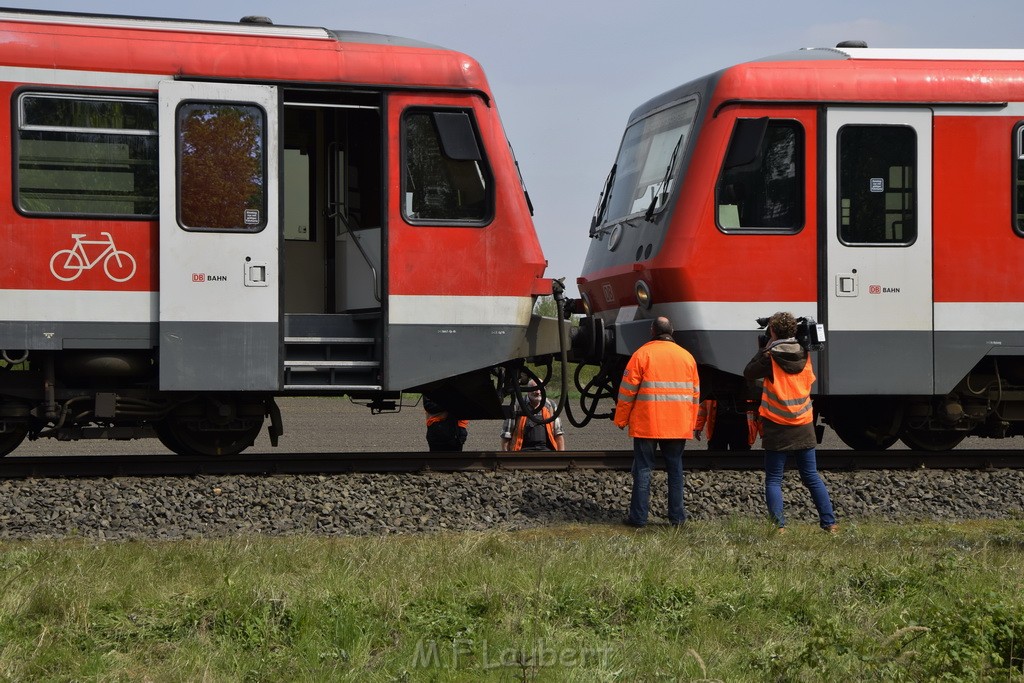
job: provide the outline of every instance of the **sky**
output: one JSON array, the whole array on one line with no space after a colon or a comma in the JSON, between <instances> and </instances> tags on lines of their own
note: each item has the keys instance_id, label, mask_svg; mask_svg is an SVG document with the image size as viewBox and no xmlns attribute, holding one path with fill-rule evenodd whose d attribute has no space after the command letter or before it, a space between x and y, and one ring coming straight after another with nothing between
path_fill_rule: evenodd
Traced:
<instances>
[{"instance_id":1,"label":"sky","mask_svg":"<svg viewBox=\"0 0 1024 683\"><path fill-rule=\"evenodd\" d=\"M843 40L864 39L870 47L1024 48L1024 3L1020 0L980 0L964 3L945 3L932 0L774 0L736 0L726 3L703 0L521 0L300 0L286 3L266 0L180 0L165 4L118 0L54 0L31 2L12 0L10 7L234 22L246 15L267 15L274 23L373 32L411 38L467 53L483 67L535 209L534 222L548 263L547 276L565 279L567 296L577 296L576 282L589 244L588 229L604 180L614 160L629 113L644 101L685 82L733 64L804 47L830 47Z\"/></svg>"}]
</instances>

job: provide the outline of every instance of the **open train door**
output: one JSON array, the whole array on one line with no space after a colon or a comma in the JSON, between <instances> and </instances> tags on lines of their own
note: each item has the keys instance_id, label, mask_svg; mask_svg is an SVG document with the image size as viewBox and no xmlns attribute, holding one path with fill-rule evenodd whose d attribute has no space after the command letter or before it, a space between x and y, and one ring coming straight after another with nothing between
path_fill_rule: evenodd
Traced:
<instances>
[{"instance_id":1,"label":"open train door","mask_svg":"<svg viewBox=\"0 0 1024 683\"><path fill-rule=\"evenodd\" d=\"M831 395L932 394L933 381L932 116L931 110L903 108L829 107L826 113L825 164L826 220L826 276L822 286L829 341L823 354L822 391Z\"/></svg>"},{"instance_id":2,"label":"open train door","mask_svg":"<svg viewBox=\"0 0 1024 683\"><path fill-rule=\"evenodd\" d=\"M277 391L282 385L282 351L280 290L279 167L279 91L276 87L215 83L168 81L160 83L159 374L160 390L217 391L240 390Z\"/></svg>"}]
</instances>

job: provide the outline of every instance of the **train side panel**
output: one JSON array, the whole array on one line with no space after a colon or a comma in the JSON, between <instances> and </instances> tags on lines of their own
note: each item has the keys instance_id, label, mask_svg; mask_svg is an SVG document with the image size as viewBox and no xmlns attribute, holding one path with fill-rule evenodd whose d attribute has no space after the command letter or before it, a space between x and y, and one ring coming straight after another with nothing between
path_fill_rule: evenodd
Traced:
<instances>
[{"instance_id":1,"label":"train side panel","mask_svg":"<svg viewBox=\"0 0 1024 683\"><path fill-rule=\"evenodd\" d=\"M934 169L935 207L935 393L949 393L985 356L1003 357L1003 370L1012 374L1016 383L1024 383L1020 362L1010 358L1024 356L1024 283L1018 275L1024 265L1024 241L1014 218L1014 193L1020 193L1019 155L1017 134L1024 119L1024 105L1019 102L990 110L937 112L934 131L936 154L941 160Z\"/></svg>"},{"instance_id":2,"label":"train side panel","mask_svg":"<svg viewBox=\"0 0 1024 683\"><path fill-rule=\"evenodd\" d=\"M0 456L12 451L24 437L129 438L154 435L175 452L208 455L238 452L249 446L268 416L274 440L281 432L275 395L350 395L379 411L396 408L401 390L427 393L465 418L501 417L503 390L493 379L531 357L557 353L562 322L533 315L535 299L552 291L525 193L482 69L467 55L401 38L310 28L0 10L0 95L4 145L0 145L0 232L6 258L0 273Z\"/></svg>"},{"instance_id":3,"label":"train side panel","mask_svg":"<svg viewBox=\"0 0 1024 683\"><path fill-rule=\"evenodd\" d=\"M817 410L851 447L884 448L900 439L914 448L947 449L969 434L998 437L1024 434L1024 288L1018 277L1024 231L1024 143L1020 51L909 51L847 48L839 50L810 50L733 67L655 98L632 114L617 164L658 151L653 135L646 149L635 145L644 122L654 122L672 100L700 99L704 114L684 149L685 172L666 202L652 203L646 214L614 215L598 212L580 288L593 319L583 327L605 332L602 346L581 335L578 356L610 366L643 343L650 318L667 314L677 326L677 339L693 351L702 368L702 389L710 397L739 401L749 390L740 373L754 351L755 319L783 309L814 318L827 330L827 344L815 355ZM607 256L618 239L619 259ZM615 193L609 182L602 203Z\"/></svg>"}]
</instances>

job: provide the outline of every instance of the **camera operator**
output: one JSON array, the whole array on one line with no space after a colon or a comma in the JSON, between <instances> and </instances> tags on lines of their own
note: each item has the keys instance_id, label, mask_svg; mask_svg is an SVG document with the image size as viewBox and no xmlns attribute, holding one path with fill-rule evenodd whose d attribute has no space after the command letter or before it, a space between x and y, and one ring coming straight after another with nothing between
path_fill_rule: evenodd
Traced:
<instances>
[{"instance_id":1,"label":"camera operator","mask_svg":"<svg viewBox=\"0 0 1024 683\"><path fill-rule=\"evenodd\" d=\"M818 513L820 527L831 534L838 531L829 494L817 470L816 459L816 438L810 393L815 377L808 351L797 339L797 321L790 312L777 312L767 320L767 335L760 335L758 352L745 368L744 375L748 380L764 379L759 413L762 418L762 443L765 450L765 497L769 513L780 533L786 531L783 510L782 481L786 459L789 454L795 455L803 485L809 490Z\"/></svg>"}]
</instances>

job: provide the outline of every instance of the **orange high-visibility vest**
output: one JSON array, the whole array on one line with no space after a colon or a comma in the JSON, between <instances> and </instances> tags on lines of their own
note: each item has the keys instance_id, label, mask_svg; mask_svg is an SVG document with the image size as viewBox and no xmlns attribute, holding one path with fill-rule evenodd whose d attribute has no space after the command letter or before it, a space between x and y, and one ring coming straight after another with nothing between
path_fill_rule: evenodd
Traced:
<instances>
[{"instance_id":1,"label":"orange high-visibility vest","mask_svg":"<svg viewBox=\"0 0 1024 683\"><path fill-rule=\"evenodd\" d=\"M761 416L778 424L789 425L809 424L813 421L812 403L810 398L811 388L815 378L810 357L808 356L804 367L800 373L788 374L780 367L775 358L771 357L773 376L772 380L765 377L759 412Z\"/></svg>"},{"instance_id":2,"label":"orange high-visibility vest","mask_svg":"<svg viewBox=\"0 0 1024 683\"><path fill-rule=\"evenodd\" d=\"M709 399L700 403L695 429L696 433L706 429L707 440L710 440L713 436L717 414L717 401ZM748 435L748 444L753 445L760 434L762 429L759 417L752 411L747 411L746 416Z\"/></svg>"},{"instance_id":3,"label":"orange high-visibility vest","mask_svg":"<svg viewBox=\"0 0 1024 683\"><path fill-rule=\"evenodd\" d=\"M628 363L621 382L614 421L619 428L629 425L629 435L636 438L673 439L692 439L699 405L699 377L696 364L691 354L673 341L654 340L645 344L635 352Z\"/></svg>"},{"instance_id":4,"label":"orange high-visibility vest","mask_svg":"<svg viewBox=\"0 0 1024 683\"><path fill-rule=\"evenodd\" d=\"M521 451L522 449L526 424L529 417L524 414L517 419L511 435L511 446L510 451ZM557 450L557 442L553 427L554 421L544 424L549 444L552 450ZM541 410L541 420L547 420L552 416L545 403Z\"/></svg>"}]
</instances>

